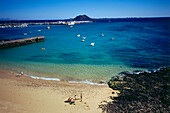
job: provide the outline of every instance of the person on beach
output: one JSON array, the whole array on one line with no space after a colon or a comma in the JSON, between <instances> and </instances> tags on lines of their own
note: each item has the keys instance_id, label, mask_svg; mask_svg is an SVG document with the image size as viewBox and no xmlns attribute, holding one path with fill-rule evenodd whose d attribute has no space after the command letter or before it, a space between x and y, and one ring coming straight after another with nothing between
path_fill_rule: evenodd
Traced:
<instances>
[{"instance_id":1,"label":"person on beach","mask_svg":"<svg viewBox=\"0 0 170 113\"><path fill-rule=\"evenodd\" d=\"M20 71L20 74L15 75L18 77L20 77L24 75L24 74L23 70L21 73Z\"/></svg>"},{"instance_id":2,"label":"person on beach","mask_svg":"<svg viewBox=\"0 0 170 113\"><path fill-rule=\"evenodd\" d=\"M72 98L71 97L70 104L74 103L74 99Z\"/></svg>"},{"instance_id":3,"label":"person on beach","mask_svg":"<svg viewBox=\"0 0 170 113\"><path fill-rule=\"evenodd\" d=\"M82 92L80 96L81 100L80 102L82 102Z\"/></svg>"},{"instance_id":4,"label":"person on beach","mask_svg":"<svg viewBox=\"0 0 170 113\"><path fill-rule=\"evenodd\" d=\"M75 94L75 100L77 100L77 96Z\"/></svg>"},{"instance_id":5,"label":"person on beach","mask_svg":"<svg viewBox=\"0 0 170 113\"><path fill-rule=\"evenodd\" d=\"M25 74L23 73L25 72L21 71L21 76Z\"/></svg>"},{"instance_id":6,"label":"person on beach","mask_svg":"<svg viewBox=\"0 0 170 113\"><path fill-rule=\"evenodd\" d=\"M72 101L71 100L70 96L68 99L68 102Z\"/></svg>"}]
</instances>

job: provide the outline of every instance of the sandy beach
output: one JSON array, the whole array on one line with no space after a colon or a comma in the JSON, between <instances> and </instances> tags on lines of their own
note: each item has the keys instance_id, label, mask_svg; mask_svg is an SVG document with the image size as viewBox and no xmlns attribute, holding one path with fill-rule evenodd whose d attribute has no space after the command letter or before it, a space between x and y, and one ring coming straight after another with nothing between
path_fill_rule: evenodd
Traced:
<instances>
[{"instance_id":1,"label":"sandy beach","mask_svg":"<svg viewBox=\"0 0 170 113\"><path fill-rule=\"evenodd\" d=\"M80 83L82 84L74 83L70 83L62 81L53 81L34 79L26 76L16 77L16 73L11 72L4 70L0 70L0 112L3 113L57 113L98 113L103 111L99 108L99 106L104 100L109 101L110 101L110 97L112 94L113 90L111 89L106 85L91 85ZM77 95L78 101L77 99L74 106L74 104L70 105L71 104L64 102L67 101L68 97L73 97L74 99L74 95ZM80 102L80 96L82 92L82 102ZM117 93L114 93L114 97L115 96L117 96Z\"/></svg>"}]
</instances>

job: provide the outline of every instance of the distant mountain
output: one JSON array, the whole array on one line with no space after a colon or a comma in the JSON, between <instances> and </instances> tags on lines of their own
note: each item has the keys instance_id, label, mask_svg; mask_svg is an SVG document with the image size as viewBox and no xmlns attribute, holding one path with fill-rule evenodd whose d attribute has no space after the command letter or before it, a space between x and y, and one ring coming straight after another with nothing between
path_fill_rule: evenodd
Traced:
<instances>
[{"instance_id":1,"label":"distant mountain","mask_svg":"<svg viewBox=\"0 0 170 113\"><path fill-rule=\"evenodd\" d=\"M74 20L90 20L91 18L86 15L80 15L76 17L75 16Z\"/></svg>"}]
</instances>

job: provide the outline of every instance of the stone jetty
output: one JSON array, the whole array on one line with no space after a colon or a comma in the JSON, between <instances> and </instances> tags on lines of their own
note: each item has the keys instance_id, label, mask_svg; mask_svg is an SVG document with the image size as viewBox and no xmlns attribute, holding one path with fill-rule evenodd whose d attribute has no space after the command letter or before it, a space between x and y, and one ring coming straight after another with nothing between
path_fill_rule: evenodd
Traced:
<instances>
[{"instance_id":1,"label":"stone jetty","mask_svg":"<svg viewBox=\"0 0 170 113\"><path fill-rule=\"evenodd\" d=\"M13 40L5 41L1 41L0 44L0 49L5 48L13 47L18 46L25 45L33 43L40 42L45 40L45 37L43 36L39 36L37 37L28 38L22 39Z\"/></svg>"}]
</instances>

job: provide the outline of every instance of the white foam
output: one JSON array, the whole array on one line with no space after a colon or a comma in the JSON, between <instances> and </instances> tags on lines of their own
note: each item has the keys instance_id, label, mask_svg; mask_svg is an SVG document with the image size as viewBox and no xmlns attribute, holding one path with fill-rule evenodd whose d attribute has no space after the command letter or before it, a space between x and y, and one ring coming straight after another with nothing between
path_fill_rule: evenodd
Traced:
<instances>
[{"instance_id":1,"label":"white foam","mask_svg":"<svg viewBox=\"0 0 170 113\"><path fill-rule=\"evenodd\" d=\"M37 79L48 80L60 81L60 79L56 78L51 78L39 77L34 76L30 75L26 75L25 73L25 76L28 76L34 79Z\"/></svg>"},{"instance_id":2,"label":"white foam","mask_svg":"<svg viewBox=\"0 0 170 113\"><path fill-rule=\"evenodd\" d=\"M146 72L144 71L140 71L138 72L134 73L137 74L138 74Z\"/></svg>"},{"instance_id":3,"label":"white foam","mask_svg":"<svg viewBox=\"0 0 170 113\"><path fill-rule=\"evenodd\" d=\"M83 83L93 85L107 85L107 83L96 83L86 80L84 81L67 81L70 83ZM34 79L37 79L48 80L61 81L60 79L56 78L52 78L38 77L30 75L24 74L24 76L28 76Z\"/></svg>"},{"instance_id":4,"label":"white foam","mask_svg":"<svg viewBox=\"0 0 170 113\"><path fill-rule=\"evenodd\" d=\"M83 83L93 85L107 85L107 83L95 83L90 81L84 80L86 81L67 81L70 83ZM52 78L38 77L30 75L25 74L23 75L28 76L34 79L37 79L48 80L61 81L60 79L56 78Z\"/></svg>"},{"instance_id":5,"label":"white foam","mask_svg":"<svg viewBox=\"0 0 170 113\"><path fill-rule=\"evenodd\" d=\"M157 72L157 70L152 71L155 72Z\"/></svg>"},{"instance_id":6,"label":"white foam","mask_svg":"<svg viewBox=\"0 0 170 113\"><path fill-rule=\"evenodd\" d=\"M67 81L70 83L83 83L93 85L107 85L107 83L96 83L89 81L85 80L87 81Z\"/></svg>"},{"instance_id":7,"label":"white foam","mask_svg":"<svg viewBox=\"0 0 170 113\"><path fill-rule=\"evenodd\" d=\"M152 73L152 71L147 70L144 72L148 73Z\"/></svg>"}]
</instances>

